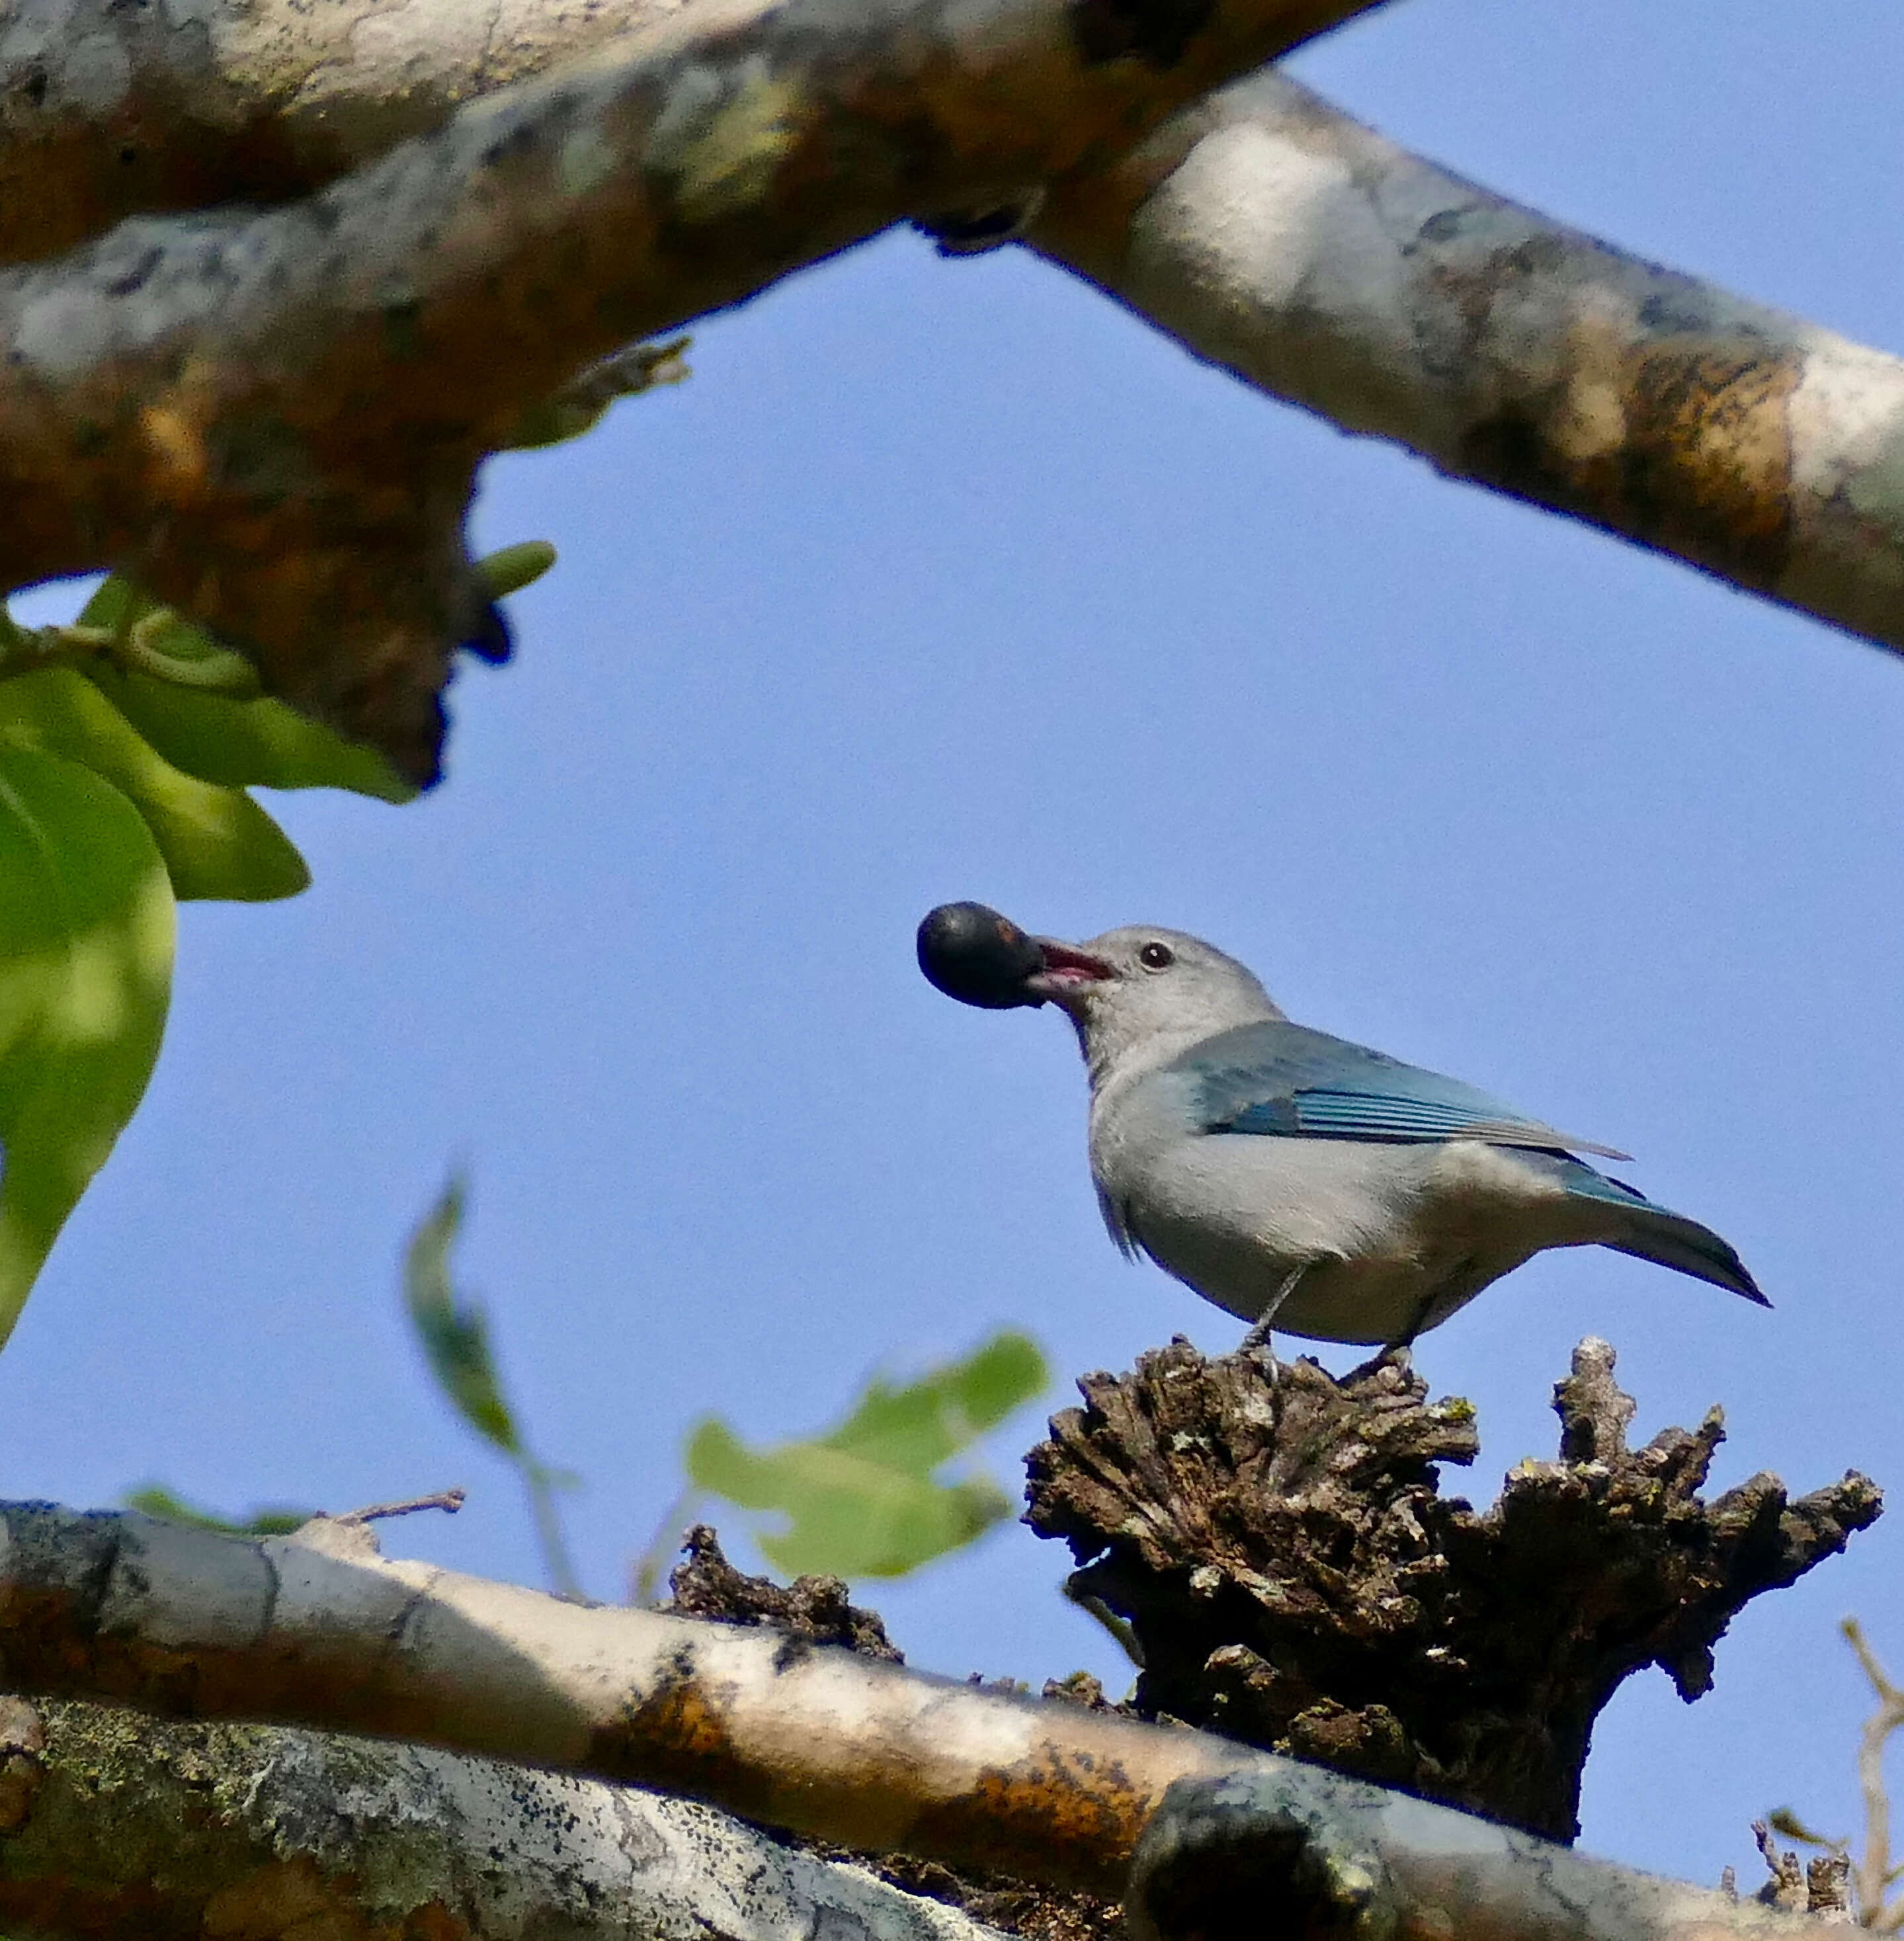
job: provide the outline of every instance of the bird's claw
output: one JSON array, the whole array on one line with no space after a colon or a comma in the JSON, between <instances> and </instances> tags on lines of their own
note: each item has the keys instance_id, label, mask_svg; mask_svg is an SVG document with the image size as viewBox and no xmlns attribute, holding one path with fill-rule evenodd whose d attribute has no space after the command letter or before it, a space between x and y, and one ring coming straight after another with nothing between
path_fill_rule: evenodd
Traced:
<instances>
[{"instance_id":1,"label":"bird's claw","mask_svg":"<svg viewBox=\"0 0 1904 1941\"><path fill-rule=\"evenodd\" d=\"M1273 1345L1273 1315L1265 1316L1252 1325L1242 1339L1236 1351L1238 1359L1255 1362L1264 1374L1273 1380L1279 1371L1280 1362Z\"/></svg>"}]
</instances>

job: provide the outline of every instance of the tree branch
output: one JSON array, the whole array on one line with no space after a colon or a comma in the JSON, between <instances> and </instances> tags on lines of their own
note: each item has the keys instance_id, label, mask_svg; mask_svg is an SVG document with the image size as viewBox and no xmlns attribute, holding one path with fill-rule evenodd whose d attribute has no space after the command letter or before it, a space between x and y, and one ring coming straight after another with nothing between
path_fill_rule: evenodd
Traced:
<instances>
[{"instance_id":1,"label":"tree branch","mask_svg":"<svg viewBox=\"0 0 1904 1941\"><path fill-rule=\"evenodd\" d=\"M1887 1894L1898 1875L1890 1857L1890 1802L1884 1773L1884 1755L1888 1741L1904 1724L1904 1693L1887 1674L1856 1618L1846 1618L1840 1627L1872 1688L1878 1707L1862 1728L1857 1765L1866 1820L1866 1843L1853 1870L1860 1917L1864 1924L1890 1933L1904 1924L1904 1901L1887 1908Z\"/></svg>"},{"instance_id":2,"label":"tree branch","mask_svg":"<svg viewBox=\"0 0 1904 1941\"><path fill-rule=\"evenodd\" d=\"M596 356L726 304L899 219L1006 197L1065 170L1105 165L1172 109L1371 3L1371 0L883 0L842 11L833 0L713 1L585 64L493 96L305 201L277 209L136 219L57 261L0 277L0 488L10 512L0 538L0 585L110 564L252 653L273 690L375 744L420 781L436 775L442 724L438 695L454 647L507 648L463 552L460 527L476 464L532 405Z\"/></svg>"},{"instance_id":3,"label":"tree branch","mask_svg":"<svg viewBox=\"0 0 1904 1941\"><path fill-rule=\"evenodd\" d=\"M1805 1933L1774 1914L1586 1859L1490 1823L1187 1730L1146 1726L1073 1705L1037 1704L935 1680L768 1631L561 1603L536 1593L377 1557L368 1527L322 1521L289 1538L243 1541L137 1516L0 1505L0 1641L8 1681L26 1693L93 1696L173 1717L264 1719L375 1734L688 1793L756 1818L865 1849L897 1850L1115 1894L1142 1836L1130 1908L1141 1930L1190 1933L1221 1884L1319 1924L1352 1918L1358 1932L1622 1941Z\"/></svg>"},{"instance_id":4,"label":"tree branch","mask_svg":"<svg viewBox=\"0 0 1904 1941\"><path fill-rule=\"evenodd\" d=\"M1892 648L1904 647L1904 362L1567 229L1401 149L1284 75L1264 72L1199 103L1111 170L1056 185L1031 232L1033 243L1245 382L1358 433L1390 439L1423 455L1443 472L1575 516Z\"/></svg>"},{"instance_id":5,"label":"tree branch","mask_svg":"<svg viewBox=\"0 0 1904 1941\"><path fill-rule=\"evenodd\" d=\"M0 1919L8 1930L136 1941L157 1936L481 1935L487 1941L534 1941L552 1934L607 1941L745 1941L839 1933L874 1941L998 1941L995 1932L950 1908L908 1894L855 1867L824 1862L706 1806L604 1784L419 1748L266 1727L169 1723L84 1704L0 1700L9 1769L0 1814Z\"/></svg>"},{"instance_id":6,"label":"tree branch","mask_svg":"<svg viewBox=\"0 0 1904 1941\"><path fill-rule=\"evenodd\" d=\"M1588 1337L1554 1394L1561 1424L1560 1460L1519 1463L1490 1507L1439 1494L1438 1466L1472 1462L1479 1442L1472 1408L1458 1398L1436 1400L1407 1363L1385 1353L1340 1379L1307 1358L1269 1365L1248 1353L1206 1359L1184 1340L1141 1356L1131 1374L1082 1377L1085 1407L1060 1411L1028 1459L1027 1523L1041 1535L1066 1541L1080 1567L1067 1589L1129 1622L1139 1651L1135 1708L1441 1800L1556 1839L1575 1836L1580 1783L1595 1719L1627 1677L1657 1664L1689 1701L1710 1687L1713 1645L1751 1599L1792 1582L1878 1519L1881 1493L1860 1474L1796 1498L1764 1472L1709 1501L1700 1493L1724 1429L1716 1408L1695 1431L1667 1428L1637 1448L1626 1440L1635 1405L1616 1385L1610 1345Z\"/></svg>"},{"instance_id":7,"label":"tree branch","mask_svg":"<svg viewBox=\"0 0 1904 1941\"><path fill-rule=\"evenodd\" d=\"M447 119L461 104L661 21L677 10L668 0L398 0L398 4L307 4L307 0L195 0L190 8L115 5L111 0L38 0L32 8L10 9L0 42L0 261L41 258L69 249L127 215L209 206L224 201L281 201L306 194Z\"/></svg>"},{"instance_id":8,"label":"tree branch","mask_svg":"<svg viewBox=\"0 0 1904 1941\"><path fill-rule=\"evenodd\" d=\"M246 649L275 691L377 744L414 776L436 772L442 685L456 645L506 650L462 552L459 524L479 458L591 358L729 302L900 217L978 206L1045 185L1036 244L1250 382L1359 433L1395 439L1453 474L1583 518L1889 646L1904 642L1904 362L1593 241L1404 153L1284 78L1265 73L1185 110L1135 154L1131 139L1214 84L1377 0L887 0L843 16L830 0L697 0L577 66L446 114L454 100L645 18L661 1L509 0L490 33L427 32L447 0L378 10L205 0L200 34L97 0L51 0L0 48L0 239L35 254L125 209L301 191L417 127L432 131L284 208L134 220L60 259L0 276L0 479L11 514L0 540L0 583L115 564Z\"/></svg>"}]
</instances>

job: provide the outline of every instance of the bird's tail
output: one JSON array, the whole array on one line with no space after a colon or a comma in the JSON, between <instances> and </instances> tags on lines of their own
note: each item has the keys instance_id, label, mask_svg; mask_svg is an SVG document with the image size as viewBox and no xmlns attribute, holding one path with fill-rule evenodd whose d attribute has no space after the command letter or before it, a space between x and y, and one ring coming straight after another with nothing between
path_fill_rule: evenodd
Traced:
<instances>
[{"instance_id":1,"label":"bird's tail","mask_svg":"<svg viewBox=\"0 0 1904 1941\"><path fill-rule=\"evenodd\" d=\"M1605 1243L1617 1251L1647 1260L1731 1291L1762 1307L1771 1306L1734 1249L1720 1236L1698 1222L1649 1204L1643 1209L1634 1209L1633 1224L1636 1230L1630 1239Z\"/></svg>"},{"instance_id":2,"label":"bird's tail","mask_svg":"<svg viewBox=\"0 0 1904 1941\"><path fill-rule=\"evenodd\" d=\"M1704 1224L1652 1203L1637 1191L1577 1161L1569 1160L1566 1181L1568 1191L1577 1197L1618 1208L1624 1216L1617 1233L1602 1235L1600 1244L1726 1289L1763 1307L1772 1306L1731 1245Z\"/></svg>"}]
</instances>

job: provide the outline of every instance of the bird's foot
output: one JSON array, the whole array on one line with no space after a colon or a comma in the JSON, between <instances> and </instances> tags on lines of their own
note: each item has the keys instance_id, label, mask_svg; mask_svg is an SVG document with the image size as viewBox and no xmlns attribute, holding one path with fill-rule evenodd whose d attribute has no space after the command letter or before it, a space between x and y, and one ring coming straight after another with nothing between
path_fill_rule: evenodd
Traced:
<instances>
[{"instance_id":1,"label":"bird's foot","mask_svg":"<svg viewBox=\"0 0 1904 1941\"><path fill-rule=\"evenodd\" d=\"M1238 1355L1256 1361L1273 1380L1280 1366L1273 1345L1272 1331L1275 1319L1309 1270L1319 1263L1312 1260L1298 1264L1267 1303L1239 1344Z\"/></svg>"},{"instance_id":2,"label":"bird's foot","mask_svg":"<svg viewBox=\"0 0 1904 1941\"><path fill-rule=\"evenodd\" d=\"M1273 1312L1254 1323L1240 1340L1236 1352L1237 1358L1255 1362L1261 1371L1273 1381L1279 1371L1280 1362L1273 1346Z\"/></svg>"}]
</instances>

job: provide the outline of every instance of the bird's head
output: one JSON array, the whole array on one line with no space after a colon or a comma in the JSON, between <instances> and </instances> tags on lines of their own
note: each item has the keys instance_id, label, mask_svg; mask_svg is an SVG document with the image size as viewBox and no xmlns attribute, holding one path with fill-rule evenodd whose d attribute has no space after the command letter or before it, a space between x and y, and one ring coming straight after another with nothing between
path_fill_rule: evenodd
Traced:
<instances>
[{"instance_id":1,"label":"bird's head","mask_svg":"<svg viewBox=\"0 0 1904 1941\"><path fill-rule=\"evenodd\" d=\"M1034 939L1044 961L1025 981L1024 989L1034 1001L1053 1002L1071 1019L1095 1082L1114 1066L1160 1065L1202 1039L1234 1026L1282 1016L1250 970L1215 946L1186 934L1155 925L1121 926L1078 945L1042 937Z\"/></svg>"},{"instance_id":2,"label":"bird's head","mask_svg":"<svg viewBox=\"0 0 1904 1941\"><path fill-rule=\"evenodd\" d=\"M1151 925L1123 926L1078 945L1028 934L989 906L969 902L942 905L929 913L919 928L917 949L921 971L939 989L966 1004L996 1010L1053 1003L1071 1018L1096 1084L1114 1065L1121 1070L1148 1068L1212 1035L1238 1026L1282 1016L1249 970L1214 946L1184 933Z\"/></svg>"}]
</instances>

